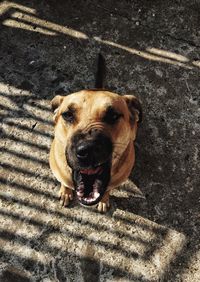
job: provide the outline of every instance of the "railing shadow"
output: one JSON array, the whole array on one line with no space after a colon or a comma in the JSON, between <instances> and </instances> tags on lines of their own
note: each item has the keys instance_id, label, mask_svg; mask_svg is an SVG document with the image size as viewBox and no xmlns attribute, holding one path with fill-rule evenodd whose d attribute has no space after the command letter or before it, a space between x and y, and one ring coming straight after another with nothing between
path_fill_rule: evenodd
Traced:
<instances>
[{"instance_id":1,"label":"railing shadow","mask_svg":"<svg viewBox=\"0 0 200 282\"><path fill-rule=\"evenodd\" d=\"M84 267L86 262L91 260L96 264L98 262L98 267L100 262L94 258L97 256L92 255L97 247L102 251L106 251L106 254L111 257L115 256L121 257L122 260L126 261L131 261L136 265L133 267L138 267L138 264L142 266L143 260L145 260L145 264L148 264L151 257L145 258L146 254L143 258L138 254L134 253L129 250L125 251L122 247L113 244L111 241L107 242L101 240L88 238L84 234L84 229L88 230L88 224L89 224L91 232L93 228L97 227L102 234L102 228L94 223L90 223L90 218L87 223L80 219L77 219L78 229L82 228L79 235L76 230L70 231L68 229L68 225L65 227L58 227L51 223L44 224L43 220L34 219L21 215L16 214L16 212L13 213L1 211L0 214L6 217L12 218L16 220L24 222L26 226L30 224L40 228L39 239L37 236L32 238L22 235L14 233L3 229L0 233L0 237L5 241L5 246L7 241L12 242L16 245L20 245L23 249L26 244L26 248L39 252L43 255L50 254L54 257L57 256L63 258L70 253L70 246L68 245L67 249L63 252L60 246L55 245L55 241L48 241L47 238L51 238L52 236L58 240L63 237L68 238L78 243L84 240L84 251L77 246L78 252L82 252L78 258L82 260L84 259ZM123 267L116 267L115 263L110 265L106 263L106 267L110 269L114 269L118 275L123 275L130 279L136 278L133 271L123 270ZM74 218L70 218L63 214L58 212L55 212L56 217L59 213L59 218L62 217L66 225L70 219L70 222L74 222ZM45 212L49 213L49 211L35 205L29 205L35 209L39 209L41 213ZM161 236L163 241L168 232L161 226ZM27 259L22 255L21 257L17 255L17 261L24 263ZM148 225L143 224L139 222L133 222L139 226L144 226L148 229ZM151 279L146 272L139 276L143 276L145 282L145 276L148 276L147 282ZM177 245L181 238L176 238L179 240L175 240L176 250L177 252ZM125 228L120 237L124 239L123 232L126 236ZM160 232L158 224L156 227L156 233ZM154 226L149 226L150 230L154 232ZM20 202L20 205L28 204L24 202ZM173 233L173 237L175 237L177 233ZM105 266L103 261L101 267ZM124 221L122 216L120 220ZM76 229L76 223L73 228ZM38 238L40 242L38 247ZM84 252L87 257L84 258ZM32 265L35 267L36 262ZM16 201L12 199L12 203ZM112 229L108 230L112 233ZM175 238L171 238L172 242ZM52 242L55 247L52 247ZM71 256L76 255L72 253ZM92 274L90 271L89 276ZM138 259L140 260L136 263ZM136 245L137 240L135 242Z\"/></svg>"}]
</instances>

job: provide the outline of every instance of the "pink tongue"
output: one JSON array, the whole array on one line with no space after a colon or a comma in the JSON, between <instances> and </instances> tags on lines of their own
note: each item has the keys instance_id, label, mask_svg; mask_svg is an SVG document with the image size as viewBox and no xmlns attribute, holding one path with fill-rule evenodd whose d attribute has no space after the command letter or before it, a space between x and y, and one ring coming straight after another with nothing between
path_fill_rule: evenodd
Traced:
<instances>
[{"instance_id":1,"label":"pink tongue","mask_svg":"<svg viewBox=\"0 0 200 282\"><path fill-rule=\"evenodd\" d=\"M96 169L84 169L80 171L82 174L86 174L91 175L99 173L102 169L101 167L97 167Z\"/></svg>"}]
</instances>

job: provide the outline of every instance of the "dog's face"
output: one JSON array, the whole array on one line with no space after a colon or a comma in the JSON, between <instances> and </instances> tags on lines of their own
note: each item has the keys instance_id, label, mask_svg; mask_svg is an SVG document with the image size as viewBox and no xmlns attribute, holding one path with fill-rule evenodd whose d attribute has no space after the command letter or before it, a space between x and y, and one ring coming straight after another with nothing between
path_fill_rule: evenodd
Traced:
<instances>
[{"instance_id":1,"label":"dog's face","mask_svg":"<svg viewBox=\"0 0 200 282\"><path fill-rule=\"evenodd\" d=\"M85 90L66 96L56 96L52 101L52 107L54 111L55 129L55 138L64 149L66 162L72 171L72 177L77 196L80 202L84 205L93 205L99 202L102 198L112 178L112 168L126 149L129 143L135 139L137 128L137 123L141 118L141 107L139 101L133 96L122 96L106 91L99 91Z\"/></svg>"}]
</instances>

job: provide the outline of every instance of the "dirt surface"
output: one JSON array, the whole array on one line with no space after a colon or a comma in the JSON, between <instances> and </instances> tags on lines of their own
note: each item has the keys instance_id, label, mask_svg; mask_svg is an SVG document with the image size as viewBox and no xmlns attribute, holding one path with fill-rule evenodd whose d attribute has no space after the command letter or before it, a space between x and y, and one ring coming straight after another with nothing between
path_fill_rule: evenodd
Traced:
<instances>
[{"instance_id":1,"label":"dirt surface","mask_svg":"<svg viewBox=\"0 0 200 282\"><path fill-rule=\"evenodd\" d=\"M0 95L1 141L0 242L0 281L4 282L45 281L43 282L66 281L200 281L200 164L199 160L200 120L200 108L199 104L200 90L200 2L195 0L175 1L90 1L22 1L0 1ZM144 119L140 128L136 144L136 165L128 183L114 192L111 198L112 207L106 215L98 214L95 209L81 208L75 200L68 208L62 208L59 204L57 194L59 187L49 168L48 159L49 150L53 135L53 126L50 101L57 94L67 94L82 89L93 88L96 59L99 52L105 57L107 68L106 89L122 94L134 94L141 99L143 105Z\"/></svg>"}]
</instances>

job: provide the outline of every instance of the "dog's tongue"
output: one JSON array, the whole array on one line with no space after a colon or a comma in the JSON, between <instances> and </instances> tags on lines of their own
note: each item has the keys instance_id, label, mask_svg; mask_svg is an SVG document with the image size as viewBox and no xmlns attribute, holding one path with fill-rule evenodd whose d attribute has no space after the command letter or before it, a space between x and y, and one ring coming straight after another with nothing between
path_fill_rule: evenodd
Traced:
<instances>
[{"instance_id":1,"label":"dog's tongue","mask_svg":"<svg viewBox=\"0 0 200 282\"><path fill-rule=\"evenodd\" d=\"M79 171L83 174L91 175L99 173L102 169L101 167L97 167L96 169L84 169Z\"/></svg>"}]
</instances>

